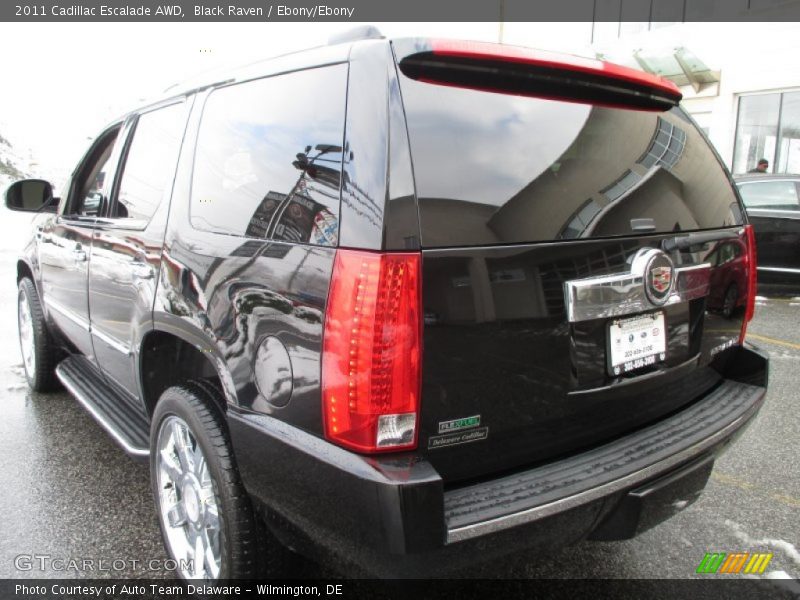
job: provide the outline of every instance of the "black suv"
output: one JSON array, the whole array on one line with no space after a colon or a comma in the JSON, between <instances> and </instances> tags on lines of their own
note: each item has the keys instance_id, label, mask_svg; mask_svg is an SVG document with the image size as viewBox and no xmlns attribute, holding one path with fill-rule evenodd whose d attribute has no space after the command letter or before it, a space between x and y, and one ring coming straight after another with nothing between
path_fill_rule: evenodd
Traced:
<instances>
[{"instance_id":1,"label":"black suv","mask_svg":"<svg viewBox=\"0 0 800 600\"><path fill-rule=\"evenodd\" d=\"M755 247L739 197L719 158L679 104L680 91L666 80L606 63L500 45L439 40L374 38L344 42L258 63L130 113L100 133L57 200L46 181L19 181L6 192L9 208L42 212L18 264L20 341L29 384L38 392L61 382L130 455L149 459L153 491L166 547L186 578L250 577L286 547L384 576L424 574L528 547L633 537L693 501L706 483L715 458L757 414L766 393L767 359L743 342L755 299ZM723 314L707 306L720 267L705 259L723 243L740 247L745 276L739 304Z\"/></svg>"}]
</instances>

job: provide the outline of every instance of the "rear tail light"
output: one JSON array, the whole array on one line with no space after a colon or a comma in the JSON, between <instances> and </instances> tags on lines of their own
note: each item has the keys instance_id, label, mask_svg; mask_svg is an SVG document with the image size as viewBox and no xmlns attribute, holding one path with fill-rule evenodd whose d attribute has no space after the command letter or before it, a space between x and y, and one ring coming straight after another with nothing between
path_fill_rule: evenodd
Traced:
<instances>
[{"instance_id":1,"label":"rear tail light","mask_svg":"<svg viewBox=\"0 0 800 600\"><path fill-rule=\"evenodd\" d=\"M416 448L419 417L421 377L421 329L422 325L420 271L421 257L420 253L377 253L340 249L336 254L325 319L322 364L323 423L326 438L342 446L366 453Z\"/></svg>"},{"instance_id":2,"label":"rear tail light","mask_svg":"<svg viewBox=\"0 0 800 600\"><path fill-rule=\"evenodd\" d=\"M757 260L755 238L752 225L745 226L743 235L746 249L747 287L745 303L745 313L742 325L739 342L743 344L745 340L748 323L752 319L754 315L757 290Z\"/></svg>"},{"instance_id":3,"label":"rear tail light","mask_svg":"<svg viewBox=\"0 0 800 600\"><path fill-rule=\"evenodd\" d=\"M501 93L548 98L606 106L666 111L678 104L682 97L679 88L670 80L634 69L594 59L491 43L434 39L417 41L399 62L400 70L408 77L429 83Z\"/></svg>"}]
</instances>

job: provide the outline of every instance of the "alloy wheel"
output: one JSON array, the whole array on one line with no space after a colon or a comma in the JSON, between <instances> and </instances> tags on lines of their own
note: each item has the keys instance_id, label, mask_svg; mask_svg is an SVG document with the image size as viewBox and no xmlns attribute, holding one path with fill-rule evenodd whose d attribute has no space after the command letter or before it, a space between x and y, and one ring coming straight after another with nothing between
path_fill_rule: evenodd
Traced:
<instances>
[{"instance_id":1,"label":"alloy wheel","mask_svg":"<svg viewBox=\"0 0 800 600\"><path fill-rule=\"evenodd\" d=\"M35 340L32 315L27 297L23 292L20 291L18 301L18 316L19 340L24 366L29 379L33 380L36 375Z\"/></svg>"},{"instance_id":2,"label":"alloy wheel","mask_svg":"<svg viewBox=\"0 0 800 600\"><path fill-rule=\"evenodd\" d=\"M219 576L221 565L219 502L205 456L193 433L185 421L172 414L163 421L159 430L157 446L157 475L159 514L171 553L182 576L187 579L215 579Z\"/></svg>"}]
</instances>

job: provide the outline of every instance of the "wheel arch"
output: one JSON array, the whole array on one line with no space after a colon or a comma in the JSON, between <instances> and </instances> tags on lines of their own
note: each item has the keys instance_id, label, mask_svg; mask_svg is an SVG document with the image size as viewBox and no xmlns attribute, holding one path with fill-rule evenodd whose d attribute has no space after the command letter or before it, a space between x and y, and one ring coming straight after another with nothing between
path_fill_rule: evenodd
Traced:
<instances>
[{"instance_id":1,"label":"wheel arch","mask_svg":"<svg viewBox=\"0 0 800 600\"><path fill-rule=\"evenodd\" d=\"M25 260L19 259L17 262L17 278L16 280L18 284L23 278L28 277L36 284L36 279L34 275L33 270L30 266ZM37 290L38 292L38 285Z\"/></svg>"},{"instance_id":2,"label":"wheel arch","mask_svg":"<svg viewBox=\"0 0 800 600\"><path fill-rule=\"evenodd\" d=\"M142 338L139 345L137 367L143 403L149 416L153 414L156 404L163 391L172 386L191 380L207 380L218 388L226 399L219 407L224 414L227 410L227 404L237 404L236 395L232 377L215 345L199 332L193 331L184 326L180 328L157 322Z\"/></svg>"}]
</instances>

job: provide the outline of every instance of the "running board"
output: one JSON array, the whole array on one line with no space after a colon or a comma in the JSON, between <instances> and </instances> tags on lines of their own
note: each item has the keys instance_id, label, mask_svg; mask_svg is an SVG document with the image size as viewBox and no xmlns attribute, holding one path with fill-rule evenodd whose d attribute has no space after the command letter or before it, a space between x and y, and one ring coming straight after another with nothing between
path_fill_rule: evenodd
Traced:
<instances>
[{"instance_id":1,"label":"running board","mask_svg":"<svg viewBox=\"0 0 800 600\"><path fill-rule=\"evenodd\" d=\"M149 456L149 422L131 406L122 396L106 383L98 369L82 356L75 355L64 360L56 367L56 375L63 385L122 448L125 452L134 457L141 458Z\"/></svg>"}]
</instances>

